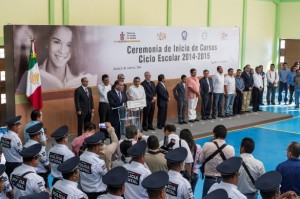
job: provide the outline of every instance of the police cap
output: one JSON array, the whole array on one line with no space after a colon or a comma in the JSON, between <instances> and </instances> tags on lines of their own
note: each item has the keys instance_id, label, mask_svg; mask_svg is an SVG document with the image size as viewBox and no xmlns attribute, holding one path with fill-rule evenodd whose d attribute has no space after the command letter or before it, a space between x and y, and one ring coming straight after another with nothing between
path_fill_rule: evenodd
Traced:
<instances>
[{"instance_id":1,"label":"police cap","mask_svg":"<svg viewBox=\"0 0 300 199\"><path fill-rule=\"evenodd\" d=\"M179 163L183 162L186 158L188 154L188 152L186 148L182 147L177 147L179 148L176 148L168 152L165 156L166 160L172 163Z\"/></svg>"},{"instance_id":2,"label":"police cap","mask_svg":"<svg viewBox=\"0 0 300 199\"><path fill-rule=\"evenodd\" d=\"M38 155L40 152L42 148L42 145L38 143L33 145L32 145L28 147L23 147L22 151L20 153L21 156L25 158L32 158Z\"/></svg>"},{"instance_id":3,"label":"police cap","mask_svg":"<svg viewBox=\"0 0 300 199\"><path fill-rule=\"evenodd\" d=\"M138 141L136 144L132 145L129 149L128 147L127 153L133 157L139 157L145 154L146 148L147 148L147 144L145 140L140 140L142 141Z\"/></svg>"},{"instance_id":4,"label":"police cap","mask_svg":"<svg viewBox=\"0 0 300 199\"><path fill-rule=\"evenodd\" d=\"M69 173L75 170L76 169L77 169L80 159L78 156L75 156L65 161L58 166L57 169L59 171L62 173Z\"/></svg>"},{"instance_id":5,"label":"police cap","mask_svg":"<svg viewBox=\"0 0 300 199\"><path fill-rule=\"evenodd\" d=\"M232 157L228 159L219 164L216 168L217 171L221 173L222 176L229 176L234 174L238 172L240 168L242 163L242 159L239 157Z\"/></svg>"},{"instance_id":6,"label":"police cap","mask_svg":"<svg viewBox=\"0 0 300 199\"><path fill-rule=\"evenodd\" d=\"M204 197L202 198L205 199L231 199L229 198L228 197L228 193L223 189L217 189L213 191L208 194Z\"/></svg>"},{"instance_id":7,"label":"police cap","mask_svg":"<svg viewBox=\"0 0 300 199\"><path fill-rule=\"evenodd\" d=\"M168 173L167 173L164 171L159 171L154 173L153 173L146 177L142 182L142 186L147 189L150 190L159 190L163 188L168 184L169 180L169 178Z\"/></svg>"},{"instance_id":8,"label":"police cap","mask_svg":"<svg viewBox=\"0 0 300 199\"><path fill-rule=\"evenodd\" d=\"M105 138L105 137L104 133L100 132L98 132L84 139L84 142L89 145L95 145L101 143L103 143L103 141Z\"/></svg>"},{"instance_id":9,"label":"police cap","mask_svg":"<svg viewBox=\"0 0 300 199\"><path fill-rule=\"evenodd\" d=\"M123 185L126 181L128 176L128 172L124 167L120 166L116 167L107 172L102 178L103 183L109 186L115 187L119 187Z\"/></svg>"},{"instance_id":10,"label":"police cap","mask_svg":"<svg viewBox=\"0 0 300 199\"><path fill-rule=\"evenodd\" d=\"M43 127L43 123L39 123L41 122L37 123L26 129L26 132L30 135L35 135L41 132L41 131Z\"/></svg>"},{"instance_id":11,"label":"police cap","mask_svg":"<svg viewBox=\"0 0 300 199\"><path fill-rule=\"evenodd\" d=\"M51 136L52 137L57 140L58 139L60 139L68 136L68 130L69 130L68 126L64 125L60 127L53 132Z\"/></svg>"},{"instance_id":12,"label":"police cap","mask_svg":"<svg viewBox=\"0 0 300 199\"><path fill-rule=\"evenodd\" d=\"M12 118L6 121L5 123L9 126L17 124L20 124L20 121L22 117L23 116L19 115L17 116Z\"/></svg>"},{"instance_id":13,"label":"police cap","mask_svg":"<svg viewBox=\"0 0 300 199\"><path fill-rule=\"evenodd\" d=\"M260 190L262 192L270 192L275 190L280 186L282 179L282 175L277 171L270 171L262 175L256 180L255 185L256 189Z\"/></svg>"}]
</instances>

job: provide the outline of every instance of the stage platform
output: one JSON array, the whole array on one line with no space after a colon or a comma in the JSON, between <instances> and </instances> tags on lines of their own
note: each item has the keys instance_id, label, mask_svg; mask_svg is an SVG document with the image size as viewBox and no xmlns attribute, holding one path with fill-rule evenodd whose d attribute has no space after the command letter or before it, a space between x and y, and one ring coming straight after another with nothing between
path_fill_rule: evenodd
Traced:
<instances>
[{"instance_id":1,"label":"stage platform","mask_svg":"<svg viewBox=\"0 0 300 199\"><path fill-rule=\"evenodd\" d=\"M275 112L260 111L262 112L256 112L246 113L242 115L238 115L231 117L222 118L218 118L211 120L201 120L201 118L199 122L190 123L182 125L178 124L177 119L170 119L166 122L175 124L177 128L177 134L179 134L181 130L186 128L190 129L195 139L212 135L212 130L216 125L223 124L229 131L256 126L259 125L270 123L283 120L289 119L293 117L293 115L287 114L273 113ZM152 131L142 132L146 135L150 135L155 134L161 141L163 138L163 131L158 129L154 130L156 131ZM154 121L154 125L155 123L157 121Z\"/></svg>"},{"instance_id":2,"label":"stage platform","mask_svg":"<svg viewBox=\"0 0 300 199\"><path fill-rule=\"evenodd\" d=\"M197 139L208 136L212 135L212 131L215 126L219 124L222 124L230 131L251 127L278 121L289 119L294 116L290 114L284 114L272 112L264 111L260 112L256 112L246 113L242 115L237 115L233 117L222 118L218 118L213 120L201 120L198 122L185 124L183 125L178 124L177 119L168 119L166 123L171 123L175 124L177 129L175 133L179 134L181 130L187 128L191 130L195 139ZM157 127L155 131L147 131L142 134L149 135L156 135L159 140L163 140L163 130L157 129ZM56 142L52 138L48 138L48 147L51 147ZM77 135L70 135L68 144L69 148L72 141ZM156 127L156 121L153 122L154 127Z\"/></svg>"}]
</instances>

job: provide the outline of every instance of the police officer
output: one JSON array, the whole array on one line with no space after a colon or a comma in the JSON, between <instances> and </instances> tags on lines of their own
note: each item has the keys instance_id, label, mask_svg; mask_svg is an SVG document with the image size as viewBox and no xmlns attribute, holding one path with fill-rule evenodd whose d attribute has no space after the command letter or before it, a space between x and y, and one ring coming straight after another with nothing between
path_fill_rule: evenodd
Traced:
<instances>
[{"instance_id":1,"label":"police officer","mask_svg":"<svg viewBox=\"0 0 300 199\"><path fill-rule=\"evenodd\" d=\"M14 198L14 197L11 185L10 184L7 174L5 172L5 166L4 164L0 164L0 198L3 199L1 198L6 198L6 196L11 199Z\"/></svg>"},{"instance_id":2,"label":"police officer","mask_svg":"<svg viewBox=\"0 0 300 199\"><path fill-rule=\"evenodd\" d=\"M53 177L52 186L60 179L62 179L62 174L57 169L58 165L69 159L74 156L73 152L69 149L67 145L68 141L68 130L69 128L67 126L63 125L54 131L51 136L52 137L54 138L57 144L50 149L48 154L49 154L48 158L50 162L51 170L51 174Z\"/></svg>"},{"instance_id":3,"label":"police officer","mask_svg":"<svg viewBox=\"0 0 300 199\"><path fill-rule=\"evenodd\" d=\"M114 168L105 174L102 179L103 183L107 185L107 192L109 192L105 195L102 195L97 198L98 199L123 199L122 195L123 195L125 191L125 187L124 183L126 182L128 174L128 172L124 167L120 166Z\"/></svg>"},{"instance_id":4,"label":"police officer","mask_svg":"<svg viewBox=\"0 0 300 199\"><path fill-rule=\"evenodd\" d=\"M46 192L44 179L40 176L36 174L35 167L37 167L39 163L39 153L40 153L42 149L42 145L38 143L30 146L27 148L24 147L20 153L20 154L23 158L23 164L15 169L12 173L10 177L13 188L13 190L15 198L18 198L22 196L26 196L35 193Z\"/></svg>"},{"instance_id":5,"label":"police officer","mask_svg":"<svg viewBox=\"0 0 300 199\"><path fill-rule=\"evenodd\" d=\"M126 199L136 198L143 199L148 199L148 195L145 188L143 188L141 184L144 178L145 179L148 175L152 174L151 173L149 169L145 167L144 162L145 164L145 153L147 145L146 141L142 140L133 145L127 150L127 154L132 156L132 160L131 163L127 163L123 165L128 171L128 176L127 181L125 184L125 191L124 195Z\"/></svg>"},{"instance_id":6,"label":"police officer","mask_svg":"<svg viewBox=\"0 0 300 199\"><path fill-rule=\"evenodd\" d=\"M36 173L42 177L43 177L44 180L46 184L47 189L48 187L48 171L52 170L51 169L47 153L46 152L46 147L42 145L42 148L39 154L39 163L37 167L34 169L36 169ZM40 138L42 134L43 128L43 123L37 123L28 128L27 128L26 132L27 132L30 138L25 144L24 147L28 148L29 147L35 144L39 143Z\"/></svg>"},{"instance_id":7,"label":"police officer","mask_svg":"<svg viewBox=\"0 0 300 199\"><path fill-rule=\"evenodd\" d=\"M168 183L169 181L169 177L167 172L163 171L160 171L153 173L145 178L142 182L142 186L147 189L147 194L148 192L149 199L164 199L166 198L166 194L165 187Z\"/></svg>"},{"instance_id":8,"label":"police officer","mask_svg":"<svg viewBox=\"0 0 300 199\"><path fill-rule=\"evenodd\" d=\"M87 147L87 149L80 157L79 169L80 173L80 182L82 189L82 191L88 195L89 199L96 199L100 195L105 195L107 186L102 182L102 176L106 174L107 172L105 161L99 158L99 153L103 144L105 137L104 133L99 132L89 137L85 138L85 142Z\"/></svg>"},{"instance_id":9,"label":"police officer","mask_svg":"<svg viewBox=\"0 0 300 199\"><path fill-rule=\"evenodd\" d=\"M79 174L78 165L80 160L78 156L75 156L65 161L57 167L57 170L62 173L63 179L56 182L53 187L51 192L52 198L53 199L88 199L87 195L77 188L78 184L77 182L79 179Z\"/></svg>"},{"instance_id":10,"label":"police officer","mask_svg":"<svg viewBox=\"0 0 300 199\"><path fill-rule=\"evenodd\" d=\"M172 150L165 155L165 157L167 160L167 164L169 169L168 173L169 177L169 182L166 188L166 192L169 199L193 199L194 197L191 185L182 175L181 176L180 170L181 172L184 166L184 161L188 155L188 151L183 147L179 147L177 148Z\"/></svg>"},{"instance_id":11,"label":"police officer","mask_svg":"<svg viewBox=\"0 0 300 199\"><path fill-rule=\"evenodd\" d=\"M282 179L282 175L277 171L269 171L262 175L256 180L255 185L256 189L260 190L260 193L263 199L272 198L283 198L296 199L297 197L296 193L292 191L289 191L281 195L280 194L280 186Z\"/></svg>"},{"instance_id":12,"label":"police officer","mask_svg":"<svg viewBox=\"0 0 300 199\"><path fill-rule=\"evenodd\" d=\"M40 193L32 194L25 196L20 197L19 199L49 199L49 194L46 192L42 192Z\"/></svg>"},{"instance_id":13,"label":"police officer","mask_svg":"<svg viewBox=\"0 0 300 199\"><path fill-rule=\"evenodd\" d=\"M222 177L222 181L220 183L216 183L212 185L208 192L209 193L217 189L223 189L227 191L228 196L232 199L247 199L247 197L240 192L237 188L237 184L239 180L239 174L240 176L239 170L242 164L242 159L239 157L232 157L228 159L219 164L216 168L218 172L220 172Z\"/></svg>"},{"instance_id":14,"label":"police officer","mask_svg":"<svg viewBox=\"0 0 300 199\"><path fill-rule=\"evenodd\" d=\"M22 165L23 159L22 161L22 157L19 153L22 149L22 143L18 135L20 129L21 123L20 124L21 116L20 114L19 116L12 118L7 121L6 122L8 130L8 133L3 135L1 138L1 144L6 161L5 165L6 167L6 171L5 171L8 176L12 173L15 168L21 165Z\"/></svg>"},{"instance_id":15,"label":"police officer","mask_svg":"<svg viewBox=\"0 0 300 199\"><path fill-rule=\"evenodd\" d=\"M229 198L228 197L228 196L227 192L223 189L217 189L213 191L208 194L204 197L202 198L205 199L231 199Z\"/></svg>"}]
</instances>

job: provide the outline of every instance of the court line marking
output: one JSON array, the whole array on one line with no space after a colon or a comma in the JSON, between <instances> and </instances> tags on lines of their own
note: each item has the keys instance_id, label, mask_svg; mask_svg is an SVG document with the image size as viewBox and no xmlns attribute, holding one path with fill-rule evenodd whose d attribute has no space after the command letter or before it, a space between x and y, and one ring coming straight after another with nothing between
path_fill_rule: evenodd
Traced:
<instances>
[{"instance_id":1,"label":"court line marking","mask_svg":"<svg viewBox=\"0 0 300 199\"><path fill-rule=\"evenodd\" d=\"M266 125L268 125L269 124L281 122L289 120L291 120L295 119L300 118L300 116L294 116L291 118L285 119L278 121L270 122L263 124L247 127L243 128L239 128L228 132L229 133L233 133L233 132L247 129L252 128L264 128L269 130L280 131L282 130L273 129L269 129L261 126ZM205 138L207 138L212 136L214 135L209 135L205 136L202 136L204 137L194 139L195 141L198 140ZM284 132L294 134L300 134L300 133L295 132L283 131L281 132Z\"/></svg>"},{"instance_id":2,"label":"court line marking","mask_svg":"<svg viewBox=\"0 0 300 199\"><path fill-rule=\"evenodd\" d=\"M300 136L300 132L289 131L283 130L274 129L270 128L262 127L255 127L258 128L269 130L283 132L293 134L299 134Z\"/></svg>"}]
</instances>

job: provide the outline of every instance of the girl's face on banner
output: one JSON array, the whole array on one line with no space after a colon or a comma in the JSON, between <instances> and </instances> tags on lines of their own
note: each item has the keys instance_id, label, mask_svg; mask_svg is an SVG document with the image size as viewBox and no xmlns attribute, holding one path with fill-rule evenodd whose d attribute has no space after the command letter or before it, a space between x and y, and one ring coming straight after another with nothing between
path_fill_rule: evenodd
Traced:
<instances>
[{"instance_id":1,"label":"girl's face on banner","mask_svg":"<svg viewBox=\"0 0 300 199\"><path fill-rule=\"evenodd\" d=\"M50 38L49 45L49 61L52 62L53 66L58 67L65 67L71 56L72 49L72 32L69 28L65 27L60 27L55 30Z\"/></svg>"}]
</instances>

